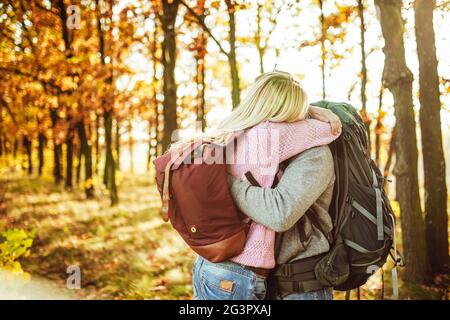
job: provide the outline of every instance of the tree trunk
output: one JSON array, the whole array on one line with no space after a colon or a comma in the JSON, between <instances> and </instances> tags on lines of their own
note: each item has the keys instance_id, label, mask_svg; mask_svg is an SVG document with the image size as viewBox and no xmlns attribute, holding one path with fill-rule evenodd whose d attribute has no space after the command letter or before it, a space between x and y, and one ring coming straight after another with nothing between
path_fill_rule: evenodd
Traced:
<instances>
[{"instance_id":1,"label":"tree trunk","mask_svg":"<svg viewBox=\"0 0 450 320\"><path fill-rule=\"evenodd\" d=\"M7 152L4 152L4 141L3 128L2 110L0 107L0 156L4 156L2 155L5 153Z\"/></svg>"},{"instance_id":2,"label":"tree trunk","mask_svg":"<svg viewBox=\"0 0 450 320\"><path fill-rule=\"evenodd\" d=\"M106 149L105 174L108 188L110 193L111 205L115 206L118 202L118 198L116 186L115 175L115 160L113 155L112 138L112 110L108 110L104 112L105 139Z\"/></svg>"},{"instance_id":3,"label":"tree trunk","mask_svg":"<svg viewBox=\"0 0 450 320\"><path fill-rule=\"evenodd\" d=\"M64 43L65 49L65 53L66 57L70 57L71 55L70 50L72 39L72 34L71 30L67 27L67 10L63 0L57 0L56 3L58 10L59 17L61 21L61 26L62 36Z\"/></svg>"},{"instance_id":4,"label":"tree trunk","mask_svg":"<svg viewBox=\"0 0 450 320\"><path fill-rule=\"evenodd\" d=\"M128 142L129 151L130 163L130 172L133 173L134 173L134 166L133 147L134 143L132 135L132 123L130 119L128 122L129 139Z\"/></svg>"},{"instance_id":5,"label":"tree trunk","mask_svg":"<svg viewBox=\"0 0 450 320\"><path fill-rule=\"evenodd\" d=\"M95 165L94 170L96 174L98 173L98 169L100 160L100 146L99 139L100 119L100 115L96 114L95 127Z\"/></svg>"},{"instance_id":6,"label":"tree trunk","mask_svg":"<svg viewBox=\"0 0 450 320\"><path fill-rule=\"evenodd\" d=\"M162 63L164 71L163 72L163 91L164 97L163 104L164 124L162 144L163 151L164 153L172 142L172 134L177 128L177 87L175 79L176 46L176 40L175 23L179 6L179 0L162 0L163 14L161 17L161 21L164 37L162 45Z\"/></svg>"},{"instance_id":7,"label":"tree trunk","mask_svg":"<svg viewBox=\"0 0 450 320\"><path fill-rule=\"evenodd\" d=\"M197 122L201 124L201 131L204 132L206 127L205 110L205 64L204 57L201 57L196 60L197 68L197 78L196 76L197 84Z\"/></svg>"},{"instance_id":8,"label":"tree trunk","mask_svg":"<svg viewBox=\"0 0 450 320\"><path fill-rule=\"evenodd\" d=\"M321 66L322 80L322 97L324 101L326 98L326 73L325 75L326 67L326 52L325 41L327 37L326 32L327 34L327 31L325 25L325 18L323 8L323 0L319 0L320 9L321 31L321 58L322 62Z\"/></svg>"},{"instance_id":9,"label":"tree trunk","mask_svg":"<svg viewBox=\"0 0 450 320\"><path fill-rule=\"evenodd\" d=\"M1 133L0 142L1 146L0 148L1 148L3 153L1 154L6 156L8 155L7 140L7 139L4 133Z\"/></svg>"},{"instance_id":10,"label":"tree trunk","mask_svg":"<svg viewBox=\"0 0 450 320\"><path fill-rule=\"evenodd\" d=\"M157 68L159 60L157 56L158 42L158 27L157 20L153 19L154 24L153 41L150 49L153 66L152 75L152 89L151 108L153 108L153 112L148 121L149 129L148 157L147 160L147 172L150 168L151 162L153 156L158 156L159 154L158 150L160 142L159 139L159 106L157 94L158 94L158 87ZM152 137L154 132L154 140Z\"/></svg>"},{"instance_id":11,"label":"tree trunk","mask_svg":"<svg viewBox=\"0 0 450 320\"><path fill-rule=\"evenodd\" d=\"M433 12L436 4L436 0L415 0L415 32L416 36L420 75L419 79L420 87L420 119L423 155L425 199L425 222L427 251L433 274L444 272L449 263L448 238L447 194L445 162L443 148L440 111L441 107L439 87L438 64L436 55L435 36L433 24Z\"/></svg>"},{"instance_id":12,"label":"tree trunk","mask_svg":"<svg viewBox=\"0 0 450 320\"><path fill-rule=\"evenodd\" d=\"M77 155L77 159L76 174L76 184L79 185L81 180L81 175L82 157L82 152L81 145L79 145L76 151Z\"/></svg>"},{"instance_id":13,"label":"tree trunk","mask_svg":"<svg viewBox=\"0 0 450 320\"><path fill-rule=\"evenodd\" d=\"M240 83L239 74L236 56L236 31L235 12L237 4L235 0L225 0L229 17L229 31L228 38L230 47L229 51L225 50L221 44L213 35L210 29L205 25L204 20L201 15L200 15L183 1L173 1L178 3L182 3L191 14L195 17L197 21L200 25L210 36L218 46L221 52L227 57L230 69L232 90L231 88L232 104L234 109L240 102ZM278 57L278 51L277 54Z\"/></svg>"},{"instance_id":14,"label":"tree trunk","mask_svg":"<svg viewBox=\"0 0 450 320\"><path fill-rule=\"evenodd\" d=\"M101 97L103 109L103 116L105 132L105 154L106 152L105 160L105 164L103 178L103 182L106 187L110 191L111 205L114 205L118 203L117 192L115 178L115 163L113 154L112 135L112 129L114 102L113 71L112 67L113 63L111 60L107 67L105 60L106 56L105 53L105 48L107 48L107 44L105 40L105 34L102 25L102 19L110 20L112 16L113 4L112 0L109 3L109 10L106 10L106 17L102 14L99 3L99 0L96 0L97 28L99 44L99 52L102 68L110 73L107 79L105 79L105 84L111 89ZM107 29L111 38L112 37L111 30L111 26Z\"/></svg>"},{"instance_id":15,"label":"tree trunk","mask_svg":"<svg viewBox=\"0 0 450 320\"><path fill-rule=\"evenodd\" d=\"M23 145L25 149L25 151L27 155L27 160L28 164L27 169L28 174L31 175L33 170L32 163L32 143L31 139L27 136L24 136L23 139Z\"/></svg>"},{"instance_id":16,"label":"tree trunk","mask_svg":"<svg viewBox=\"0 0 450 320\"><path fill-rule=\"evenodd\" d=\"M93 198L94 196L93 178L92 165L92 149L88 141L85 128L83 118L77 125L77 130L80 141L80 153L84 155L85 175L85 180L84 187L85 193L87 198Z\"/></svg>"},{"instance_id":17,"label":"tree trunk","mask_svg":"<svg viewBox=\"0 0 450 320\"><path fill-rule=\"evenodd\" d=\"M240 81L238 68L237 64L236 53L236 33L235 10L235 1L231 0L225 0L229 17L229 42L230 50L228 55L228 59L230 68L232 85L232 93L231 91L232 99L232 103L233 109L239 105L240 101Z\"/></svg>"},{"instance_id":18,"label":"tree trunk","mask_svg":"<svg viewBox=\"0 0 450 320\"><path fill-rule=\"evenodd\" d=\"M366 94L367 78L366 56L365 45L365 30L364 9L364 5L363 0L358 0L358 12L360 23L360 33L361 45L360 43L361 51L361 66L362 64L361 73L362 78L361 85L361 92L362 112L364 121L368 135L368 151L369 155L371 154L370 123L371 122L367 112L367 98Z\"/></svg>"},{"instance_id":19,"label":"tree trunk","mask_svg":"<svg viewBox=\"0 0 450 320\"><path fill-rule=\"evenodd\" d=\"M10 142L8 139L8 138L4 133L3 136L3 147L6 154L10 154L11 153Z\"/></svg>"},{"instance_id":20,"label":"tree trunk","mask_svg":"<svg viewBox=\"0 0 450 320\"><path fill-rule=\"evenodd\" d=\"M374 0L379 10L380 20L383 36L385 40L384 52L385 56L385 66L383 76L385 85L393 94L395 106L396 126L396 161L394 172L396 179L396 191L398 200L400 204L403 246L406 261L405 280L409 282L424 283L430 281L430 269L426 251L424 228L424 224L421 212L417 168L418 157L416 129L412 97L412 88L413 76L406 64L403 36L404 25L401 14L402 0Z\"/></svg>"},{"instance_id":21,"label":"tree trunk","mask_svg":"<svg viewBox=\"0 0 450 320\"><path fill-rule=\"evenodd\" d=\"M261 15L263 7L263 5L259 3L257 5L257 22L256 20L257 26L257 30L255 36L255 40L256 46L258 53L259 59L260 73L263 74L264 72L264 49L262 45L261 44L262 33L261 26L262 21L261 20Z\"/></svg>"},{"instance_id":22,"label":"tree trunk","mask_svg":"<svg viewBox=\"0 0 450 320\"><path fill-rule=\"evenodd\" d=\"M118 118L116 118L115 125L115 141L116 159L116 167L120 172L120 123Z\"/></svg>"},{"instance_id":23,"label":"tree trunk","mask_svg":"<svg viewBox=\"0 0 450 320\"><path fill-rule=\"evenodd\" d=\"M39 132L38 137L38 162L39 160L38 168L38 173L40 177L42 174L43 169L44 165L44 150L46 142L46 138L43 132Z\"/></svg>"},{"instance_id":24,"label":"tree trunk","mask_svg":"<svg viewBox=\"0 0 450 320\"><path fill-rule=\"evenodd\" d=\"M146 170L149 171L150 169L152 159L155 154L154 152L155 148L153 147L153 143L154 139L153 139L152 135L155 130L155 124L154 126L155 121L154 118L151 118L148 121L148 129L149 127L148 133L149 137L148 144L148 150L147 157ZM157 114L156 116L155 118L157 118Z\"/></svg>"},{"instance_id":25,"label":"tree trunk","mask_svg":"<svg viewBox=\"0 0 450 320\"><path fill-rule=\"evenodd\" d=\"M54 179L56 184L60 184L62 180L62 144L58 141L56 129L57 129L57 125L59 118L56 109L51 109L50 113L51 113L52 128L53 134L53 156L54 160L53 173Z\"/></svg>"},{"instance_id":26,"label":"tree trunk","mask_svg":"<svg viewBox=\"0 0 450 320\"><path fill-rule=\"evenodd\" d=\"M64 44L64 53L66 60L70 59L73 55L71 48L73 37L73 30L69 29L67 25L67 9L64 0L57 0L56 5L58 8L59 13L59 17L61 21L61 33ZM73 128L71 123L70 125L71 117L70 115L68 119L69 123L69 127L66 138L66 169L65 184L65 188L72 189L73 185L73 145ZM72 90L66 95L70 95L74 92ZM62 154L62 148L61 151Z\"/></svg>"},{"instance_id":27,"label":"tree trunk","mask_svg":"<svg viewBox=\"0 0 450 320\"><path fill-rule=\"evenodd\" d=\"M375 127L375 161L378 166L380 166L380 162L381 140L381 136L383 132L383 125L382 121L383 119L382 112L383 114L382 107L382 103L384 92L384 88L382 84L381 86L379 96L379 101L378 110L377 121Z\"/></svg>"},{"instance_id":28,"label":"tree trunk","mask_svg":"<svg viewBox=\"0 0 450 320\"><path fill-rule=\"evenodd\" d=\"M66 169L65 184L65 188L70 190L73 186L73 158L74 154L73 149L74 149L73 136L73 129L74 128L70 127L67 133L66 141Z\"/></svg>"},{"instance_id":29,"label":"tree trunk","mask_svg":"<svg viewBox=\"0 0 450 320\"><path fill-rule=\"evenodd\" d=\"M206 127L205 110L205 58L207 50L207 33L203 30L199 34L197 38L194 39L195 43L196 51L196 73L197 95L197 102L196 119L197 123L200 123L201 131L204 132ZM205 0L198 0L196 9L201 17L204 17L205 13Z\"/></svg>"},{"instance_id":30,"label":"tree trunk","mask_svg":"<svg viewBox=\"0 0 450 320\"><path fill-rule=\"evenodd\" d=\"M62 144L56 144L54 147L54 168L53 173L55 181L56 184L60 184L63 178L62 173L63 168L62 159L62 153L63 155L62 148Z\"/></svg>"},{"instance_id":31,"label":"tree trunk","mask_svg":"<svg viewBox=\"0 0 450 320\"><path fill-rule=\"evenodd\" d=\"M18 142L17 138L15 138L13 144L13 156L14 160L16 160L18 148Z\"/></svg>"},{"instance_id":32,"label":"tree trunk","mask_svg":"<svg viewBox=\"0 0 450 320\"><path fill-rule=\"evenodd\" d=\"M10 154L11 152L11 145L9 140L7 136L4 133L3 137L4 137L3 141L4 145L4 149L6 154Z\"/></svg>"},{"instance_id":33,"label":"tree trunk","mask_svg":"<svg viewBox=\"0 0 450 320\"><path fill-rule=\"evenodd\" d=\"M392 160L394 156L395 152L395 143L396 131L396 127L394 126L391 133L391 137L389 145L387 154L387 158L386 163L384 167L384 177L387 178L390 174L390 172L392 164Z\"/></svg>"},{"instance_id":34,"label":"tree trunk","mask_svg":"<svg viewBox=\"0 0 450 320\"><path fill-rule=\"evenodd\" d=\"M107 156L108 150L106 144L106 124L104 121L105 133L105 160L103 174L103 183L106 187L108 190L110 184L109 179L110 175L109 174L109 165L112 163L109 161L107 161ZM106 117L104 113L104 115L104 120ZM112 139L112 137L109 138ZM112 145L112 140L111 143Z\"/></svg>"},{"instance_id":35,"label":"tree trunk","mask_svg":"<svg viewBox=\"0 0 450 320\"><path fill-rule=\"evenodd\" d=\"M18 146L18 142L17 137L15 140L14 138L13 147L13 156L14 160L15 160L17 156Z\"/></svg>"}]
</instances>

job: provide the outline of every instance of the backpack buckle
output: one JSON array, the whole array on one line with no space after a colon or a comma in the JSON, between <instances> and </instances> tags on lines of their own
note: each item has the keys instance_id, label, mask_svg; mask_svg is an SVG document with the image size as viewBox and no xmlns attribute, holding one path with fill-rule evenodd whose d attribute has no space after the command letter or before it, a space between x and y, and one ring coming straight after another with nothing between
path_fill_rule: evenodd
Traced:
<instances>
[{"instance_id":1,"label":"backpack buckle","mask_svg":"<svg viewBox=\"0 0 450 320\"><path fill-rule=\"evenodd\" d=\"M346 201L349 205L353 205L353 202L354 200L352 196L348 195Z\"/></svg>"},{"instance_id":2,"label":"backpack buckle","mask_svg":"<svg viewBox=\"0 0 450 320\"><path fill-rule=\"evenodd\" d=\"M290 264L286 263L287 264L283 264L282 268L282 272L283 276L287 277L291 277L292 275L292 266Z\"/></svg>"},{"instance_id":3,"label":"backpack buckle","mask_svg":"<svg viewBox=\"0 0 450 320\"><path fill-rule=\"evenodd\" d=\"M346 141L350 141L351 139L351 135L346 131L344 131L342 135L343 137Z\"/></svg>"}]
</instances>

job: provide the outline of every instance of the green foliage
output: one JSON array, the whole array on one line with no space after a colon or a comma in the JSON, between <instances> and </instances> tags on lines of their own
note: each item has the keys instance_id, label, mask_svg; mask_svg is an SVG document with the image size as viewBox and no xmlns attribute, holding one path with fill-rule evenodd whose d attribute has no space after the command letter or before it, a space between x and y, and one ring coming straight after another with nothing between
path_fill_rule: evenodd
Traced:
<instances>
[{"instance_id":1,"label":"green foliage","mask_svg":"<svg viewBox=\"0 0 450 320\"><path fill-rule=\"evenodd\" d=\"M0 236L0 270L5 270L17 274L24 274L22 267L20 263L20 258L29 256L31 248L35 234L35 230L28 232L23 229L8 229L10 230L3 231Z\"/></svg>"}]
</instances>

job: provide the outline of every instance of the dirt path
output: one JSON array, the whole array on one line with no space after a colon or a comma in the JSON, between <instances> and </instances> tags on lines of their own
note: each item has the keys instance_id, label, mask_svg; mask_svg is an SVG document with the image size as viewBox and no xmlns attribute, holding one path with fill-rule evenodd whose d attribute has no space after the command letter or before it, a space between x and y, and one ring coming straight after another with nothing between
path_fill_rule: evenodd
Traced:
<instances>
[{"instance_id":1,"label":"dirt path","mask_svg":"<svg viewBox=\"0 0 450 320\"><path fill-rule=\"evenodd\" d=\"M0 299L5 300L13 299L16 300L34 300L38 299L43 300L64 300L83 299L83 296L79 295L76 290L71 290L62 286L58 283L39 276L33 276L28 282L15 281L13 284L10 280L6 283L0 281Z\"/></svg>"}]
</instances>

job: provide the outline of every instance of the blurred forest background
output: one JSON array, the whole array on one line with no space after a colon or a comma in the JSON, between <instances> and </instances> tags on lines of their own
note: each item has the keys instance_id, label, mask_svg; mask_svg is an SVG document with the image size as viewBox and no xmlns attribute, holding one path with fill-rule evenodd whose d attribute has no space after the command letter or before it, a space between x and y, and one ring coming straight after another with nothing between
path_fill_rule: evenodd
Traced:
<instances>
[{"instance_id":1,"label":"blurred forest background","mask_svg":"<svg viewBox=\"0 0 450 320\"><path fill-rule=\"evenodd\" d=\"M312 100L348 101L358 108L370 131L371 153L389 181L387 187L399 219L398 238L407 263L400 271L400 299L449 299L448 197L446 184L450 181L450 173L444 162L450 160L450 0L250 0L0 0L0 270L6 270L0 290L1 297L38 298L192 299L191 269L194 256L173 229L159 218L160 199L155 186L151 161L168 147L173 130L182 129L181 135L189 135L212 127L237 105L251 83L260 73L277 69L290 72L300 79ZM392 295L389 264L382 273L377 273L361 290L361 299L389 299ZM81 290L67 290L66 284L69 266L79 266L81 273Z\"/></svg>"}]
</instances>

